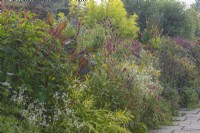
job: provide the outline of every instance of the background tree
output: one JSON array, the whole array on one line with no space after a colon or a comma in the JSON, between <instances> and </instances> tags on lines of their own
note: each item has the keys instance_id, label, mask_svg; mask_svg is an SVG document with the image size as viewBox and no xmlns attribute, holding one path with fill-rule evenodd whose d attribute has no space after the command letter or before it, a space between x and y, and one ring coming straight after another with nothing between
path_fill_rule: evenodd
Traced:
<instances>
[{"instance_id":1,"label":"background tree","mask_svg":"<svg viewBox=\"0 0 200 133\"><path fill-rule=\"evenodd\" d=\"M139 26L141 30L141 31L145 31L144 30L147 26L148 20L152 18L152 17L158 19L156 20L160 21L161 14L160 13L160 4L163 4L158 0L146 0L148 1L144 0L127 0L122 2L124 2L124 5L129 15L136 14L140 17L138 19L137 21Z\"/></svg>"},{"instance_id":2,"label":"background tree","mask_svg":"<svg viewBox=\"0 0 200 133\"><path fill-rule=\"evenodd\" d=\"M200 0L195 0L195 2L192 6L196 8L196 9L200 11Z\"/></svg>"},{"instance_id":3,"label":"background tree","mask_svg":"<svg viewBox=\"0 0 200 133\"><path fill-rule=\"evenodd\" d=\"M193 17L193 20L195 24L195 35L196 37L200 37L200 0L196 0L196 2L192 5L191 6L190 11L191 9L190 13L191 11L191 17Z\"/></svg>"},{"instance_id":4,"label":"background tree","mask_svg":"<svg viewBox=\"0 0 200 133\"><path fill-rule=\"evenodd\" d=\"M125 0L124 3L126 9L129 14L130 15L135 13L139 16L138 21L141 31L142 33L146 28L147 30L150 25L156 25L160 31L163 35L173 37L182 36L180 37L185 37L190 39L194 38L195 29L193 20L192 20L190 12L186 10L185 5L181 3L174 0L146 0L140 0L142 1L136 0Z\"/></svg>"}]
</instances>

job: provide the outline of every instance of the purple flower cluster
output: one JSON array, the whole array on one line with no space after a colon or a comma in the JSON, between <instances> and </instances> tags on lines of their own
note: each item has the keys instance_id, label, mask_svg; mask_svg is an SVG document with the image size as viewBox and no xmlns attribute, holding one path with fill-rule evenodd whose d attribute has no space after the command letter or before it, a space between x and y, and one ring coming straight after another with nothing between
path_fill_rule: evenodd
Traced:
<instances>
[{"instance_id":1,"label":"purple flower cluster","mask_svg":"<svg viewBox=\"0 0 200 133\"><path fill-rule=\"evenodd\" d=\"M131 51L134 56L138 57L142 49L142 44L137 40L133 40L131 46Z\"/></svg>"},{"instance_id":2,"label":"purple flower cluster","mask_svg":"<svg viewBox=\"0 0 200 133\"><path fill-rule=\"evenodd\" d=\"M188 49L192 49L194 46L195 45L194 42L191 41L180 37L175 37L177 38L171 38L170 40L174 41L176 44L184 48Z\"/></svg>"}]
</instances>

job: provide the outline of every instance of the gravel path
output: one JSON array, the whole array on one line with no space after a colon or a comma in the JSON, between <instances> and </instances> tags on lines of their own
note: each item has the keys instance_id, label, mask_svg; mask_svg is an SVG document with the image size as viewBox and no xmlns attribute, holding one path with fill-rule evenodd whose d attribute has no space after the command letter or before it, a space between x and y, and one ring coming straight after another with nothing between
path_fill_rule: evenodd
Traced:
<instances>
[{"instance_id":1,"label":"gravel path","mask_svg":"<svg viewBox=\"0 0 200 133\"><path fill-rule=\"evenodd\" d=\"M190 111L180 111L180 114L185 114L179 117L175 117L173 122L173 126L162 126L161 129L152 131L151 133L200 133L200 107L199 109L195 109Z\"/></svg>"}]
</instances>

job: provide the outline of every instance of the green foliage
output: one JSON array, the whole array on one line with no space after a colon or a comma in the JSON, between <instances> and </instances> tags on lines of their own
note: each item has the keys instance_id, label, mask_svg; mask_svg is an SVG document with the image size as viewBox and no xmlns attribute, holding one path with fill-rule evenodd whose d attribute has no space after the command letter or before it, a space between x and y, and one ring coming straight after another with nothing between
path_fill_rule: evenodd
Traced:
<instances>
[{"instance_id":1,"label":"green foliage","mask_svg":"<svg viewBox=\"0 0 200 133\"><path fill-rule=\"evenodd\" d=\"M200 55L200 46L198 45L194 46L191 50L191 51L193 54L192 55L195 60L195 62L198 68L200 67L200 57L199 59ZM198 42L197 41L197 43L198 43Z\"/></svg>"},{"instance_id":2,"label":"green foliage","mask_svg":"<svg viewBox=\"0 0 200 133\"><path fill-rule=\"evenodd\" d=\"M137 14L139 18L138 23L141 29L141 32L145 31L145 29L148 29L148 25L152 25L157 26L159 30L163 35L168 36L174 37L179 36L191 39L194 39L195 31L195 24L194 20L198 18L199 17L194 18L191 14L190 10L186 10L184 5L180 2L178 2L174 0L147 0L149 1L143 0L139 0L141 1L135 0L126 0L125 2L124 0L125 7L128 13L131 14Z\"/></svg>"},{"instance_id":3,"label":"green foliage","mask_svg":"<svg viewBox=\"0 0 200 133\"><path fill-rule=\"evenodd\" d=\"M148 99L144 99L149 101L151 102L147 102L146 100L145 110L146 110L143 115L142 117L144 122L147 123L148 126L153 128L157 128L161 125L170 125L171 123L172 116L171 115L171 111L169 106L170 106L168 102L160 97L155 98L153 97L152 97Z\"/></svg>"},{"instance_id":4,"label":"green foliage","mask_svg":"<svg viewBox=\"0 0 200 133\"><path fill-rule=\"evenodd\" d=\"M200 79L198 75L200 68L199 70L200 66L200 49L199 45L194 46L191 50L192 54L192 55L194 59L196 66L198 72L197 73L196 77L192 82L194 90L196 91L200 99L200 87L199 89L200 83Z\"/></svg>"},{"instance_id":5,"label":"green foliage","mask_svg":"<svg viewBox=\"0 0 200 133\"><path fill-rule=\"evenodd\" d=\"M199 99L198 95L195 91L194 89L185 87L186 88L184 88L180 91L181 101L181 105L188 108L195 108L199 103Z\"/></svg>"},{"instance_id":6,"label":"green foliage","mask_svg":"<svg viewBox=\"0 0 200 133\"><path fill-rule=\"evenodd\" d=\"M190 83L193 78L195 75L195 65L190 54L189 54L187 50L180 46L176 44L172 41L165 41L162 46L160 50L159 60L160 64L161 72L161 80L167 83L171 83L170 84L171 87L175 87L176 89L181 88L185 86L189 86L191 85Z\"/></svg>"},{"instance_id":7,"label":"green foliage","mask_svg":"<svg viewBox=\"0 0 200 133\"><path fill-rule=\"evenodd\" d=\"M112 1L102 1L100 5L98 5L94 0L90 0L86 5L87 10L87 14L84 19L86 25L91 26L96 23L106 24L105 26L113 30L117 30L117 33L122 37L130 37L135 38L137 37L137 33L139 29L136 22L137 16L135 15L133 15L128 18L127 19L127 14L122 2L120 1L122 0ZM109 22L110 23L105 23L106 21L104 20L108 20Z\"/></svg>"},{"instance_id":8,"label":"green foliage","mask_svg":"<svg viewBox=\"0 0 200 133\"><path fill-rule=\"evenodd\" d=\"M198 10L200 11L200 1L199 0L195 0L195 2L192 6Z\"/></svg>"},{"instance_id":9,"label":"green foliage","mask_svg":"<svg viewBox=\"0 0 200 133\"><path fill-rule=\"evenodd\" d=\"M198 90L199 89L195 89L196 91L195 93L194 89L190 88L197 88L198 84L197 84L199 80L198 74L198 70L196 64L197 59L194 59L194 52L191 50L195 47L189 43L180 38L175 41L172 39L164 42L160 50L159 58L161 73L161 81L165 84L163 85L168 87L164 90L163 95L166 99L171 100L171 107L175 109L176 108L178 107L177 103L181 103L180 106L183 107L194 107L194 105L197 105L199 99L197 94ZM189 96L192 95L194 99L193 99Z\"/></svg>"},{"instance_id":10,"label":"green foliage","mask_svg":"<svg viewBox=\"0 0 200 133\"><path fill-rule=\"evenodd\" d=\"M167 100L169 102L171 111L172 111L173 115L176 115L177 114L177 110L178 110L180 106L179 105L180 101L180 97L177 90L173 88L172 88L168 85L164 84L166 85L162 85L164 86L162 94L163 98Z\"/></svg>"},{"instance_id":11,"label":"green foliage","mask_svg":"<svg viewBox=\"0 0 200 133\"><path fill-rule=\"evenodd\" d=\"M184 5L181 4L181 3L174 1L166 1L165 3L164 1L164 6L162 7L163 19L162 23L163 27L163 34L167 35L168 36L174 37L179 36L188 38L192 38L194 34L194 28L191 17L190 16L187 12L188 11L184 11Z\"/></svg>"},{"instance_id":12,"label":"green foliage","mask_svg":"<svg viewBox=\"0 0 200 133\"><path fill-rule=\"evenodd\" d=\"M153 52L154 51L158 50L161 46L162 41L161 36L161 34L158 28L158 27L153 24L154 25L149 25L147 29L145 29L141 38L141 42L144 44L145 48L146 49L147 49Z\"/></svg>"},{"instance_id":13,"label":"green foliage","mask_svg":"<svg viewBox=\"0 0 200 133\"><path fill-rule=\"evenodd\" d=\"M124 127L126 123L128 123L133 117L129 112L123 111L125 112L119 111L113 112L106 110L102 109L96 110L93 105L93 104L95 101L95 100L92 95L86 98L85 97L83 94L87 95L86 88L79 91L77 96L77 92L76 91L74 95L77 97L78 100L76 101L75 110L77 110L77 114L82 120L82 124L80 124L82 129L81 132L127 132L129 131L122 127ZM89 88L86 86L85 86L85 87Z\"/></svg>"},{"instance_id":14,"label":"green foliage","mask_svg":"<svg viewBox=\"0 0 200 133\"><path fill-rule=\"evenodd\" d=\"M6 116L0 115L0 124L1 122L0 128L0 132L7 133L16 133L27 132L27 131L39 133L41 131L38 127L31 125L27 125L27 124L25 121L21 122L21 121L15 118L15 116Z\"/></svg>"},{"instance_id":15,"label":"green foliage","mask_svg":"<svg viewBox=\"0 0 200 133\"><path fill-rule=\"evenodd\" d=\"M49 34L50 26L38 19L33 19L33 15L29 12L25 13L21 12L19 15L13 11L9 11L1 15L5 18L2 20L2 27L0 32L1 36L1 41L3 42L1 45L1 52L0 56L1 60L1 65L0 67L2 71L1 78L1 82L5 82L9 81L13 88L16 88L24 84L27 86L30 93L34 92L33 96L38 97L44 100L47 97L48 93L47 91L56 90L60 88L55 83L59 84L63 84L67 73L69 75L68 69L65 69L67 61L67 59L64 59L63 52L59 52L59 49L62 47L58 39L55 39ZM12 76L9 76L8 73L12 73ZM59 63L61 61L64 63Z\"/></svg>"},{"instance_id":16,"label":"green foliage","mask_svg":"<svg viewBox=\"0 0 200 133\"><path fill-rule=\"evenodd\" d=\"M129 8L129 13L138 13L138 21L141 28L142 34L138 33L139 29L136 22L137 15L128 16L121 1L104 1L99 5L92 0L91 1L82 3L77 1L70 1L70 5L68 17L63 13L58 13L57 20L53 19L55 15L48 13L45 21L37 19L34 14L24 11L17 12L10 10L6 10L0 17L0 60L0 98L1 102L0 107L0 132L56 132L78 132L82 133L87 132L123 132L121 133L134 132L138 133L148 132L150 128L157 128L161 124L171 124L171 118L176 112L179 106L184 107L195 107L199 100L198 96L199 92L199 46L193 44L193 42L180 38L173 38L165 39L161 38L162 32L166 35L175 36L179 35L188 38L194 37L193 32L198 29L198 22L192 14L199 14L192 9L185 10L183 6L174 1L126 1L134 4L135 8ZM179 22L191 17L192 21ZM170 27L163 29L166 26L174 26L175 30ZM181 19L175 22L170 18ZM178 12L176 14L172 13L171 9ZM188 31L188 34L184 33L183 29ZM166 21L165 17L171 19ZM139 40L133 40L137 38L137 33ZM127 3L124 1L126 8Z\"/></svg>"},{"instance_id":17,"label":"green foliage","mask_svg":"<svg viewBox=\"0 0 200 133\"><path fill-rule=\"evenodd\" d=\"M188 38L192 40L193 39L194 41L195 37L199 36L198 35L199 27L199 18L196 11L192 9L187 9L185 13L185 17L186 17L184 25L185 25L185 26L184 30L189 32L184 32L181 36L185 38Z\"/></svg>"},{"instance_id":18,"label":"green foliage","mask_svg":"<svg viewBox=\"0 0 200 133\"><path fill-rule=\"evenodd\" d=\"M193 16L193 20L195 25L195 34L198 39L200 36L200 24L199 26L200 22L200 16L199 18L200 10L200 1L198 0L196 0L194 4L190 6L192 7L190 8L191 16L192 18Z\"/></svg>"},{"instance_id":19,"label":"green foliage","mask_svg":"<svg viewBox=\"0 0 200 133\"><path fill-rule=\"evenodd\" d=\"M158 79L159 75L159 71L153 68L152 64L153 56L143 51L140 54L140 62L133 62L133 55L129 55L128 50L126 53L122 53L126 50L123 48L118 51L113 53L108 58L112 58L113 64L109 60L104 61L102 65L104 69L98 70L100 71L95 72L94 81L93 79L90 84L97 87L94 92L99 94L97 99L99 99L98 105L103 106L105 105L102 103L109 103L109 100L112 99L111 104L106 105L111 109L120 108L129 108L132 113L133 113L135 117L134 124L130 123L130 127L134 132L139 131L145 131L145 126L141 126L143 121L148 127L154 128L152 127L158 127L159 123L165 123L169 124L170 122L171 111L169 109L168 103L160 97L160 93L162 92L162 88L159 83ZM122 61L120 55L126 54L130 56L129 59ZM96 74L100 76L100 78L96 78ZM100 57L105 58L105 55ZM99 81L103 81L102 83Z\"/></svg>"},{"instance_id":20,"label":"green foliage","mask_svg":"<svg viewBox=\"0 0 200 133\"><path fill-rule=\"evenodd\" d=\"M160 0L147 0L149 1L143 0L125 0L127 1L123 1L126 9L129 14L137 14L138 16L138 23L140 28L142 32L149 26L147 25L155 24L153 25L159 26L159 25L161 21L162 14L160 14L160 10L162 3ZM154 21L153 22L153 23L150 22Z\"/></svg>"},{"instance_id":21,"label":"green foliage","mask_svg":"<svg viewBox=\"0 0 200 133\"><path fill-rule=\"evenodd\" d=\"M112 111L107 108L101 108L95 104L97 99L95 97L99 94L89 93L94 90L87 84L87 80L81 83L80 81L75 79L74 73L77 71L76 62L71 62L72 55L66 52L62 47L62 40L61 36L69 30L61 30L65 27L65 23L60 20L60 23L55 24L52 14L48 14L47 23L37 19L33 19L33 15L30 13L19 12L19 16L15 11L9 11L3 13L0 21L3 27L0 28L1 38L2 44L0 45L1 49L0 62L1 60L1 84L0 88L5 88L1 92L1 99L4 99L2 112L6 113L5 104L12 103L11 107L16 107L20 111L9 112L10 116L5 118L4 114L0 114L1 121L7 121L1 125L3 132L10 124L14 124L13 128L9 128L11 133L15 130L22 132L29 130L29 126L38 128L34 129L30 128L30 131L37 132L130 132L125 127L128 122L134 118L129 111L116 109ZM16 113L25 120L28 126L21 124L13 113ZM55 30L57 34L51 34L51 29ZM12 119L13 123L9 123ZM75 34L78 34L75 29ZM15 126L20 125L18 128ZM12 39L8 39L11 37L12 35ZM15 33L14 36L11 34Z\"/></svg>"}]
</instances>

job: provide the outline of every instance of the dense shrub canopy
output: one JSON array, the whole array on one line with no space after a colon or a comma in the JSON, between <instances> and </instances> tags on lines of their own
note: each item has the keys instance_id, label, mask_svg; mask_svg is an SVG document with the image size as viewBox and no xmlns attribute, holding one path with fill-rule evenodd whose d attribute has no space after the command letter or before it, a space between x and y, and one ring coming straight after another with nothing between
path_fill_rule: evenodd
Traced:
<instances>
[{"instance_id":1,"label":"dense shrub canopy","mask_svg":"<svg viewBox=\"0 0 200 133\"><path fill-rule=\"evenodd\" d=\"M130 37L135 38L137 37L137 33L139 29L137 26L136 19L137 19L137 15L133 15L128 18L127 19L127 14L125 9L121 0L113 1L102 1L100 5L99 5L93 0L92 0L88 2L86 7L87 9L87 14L85 18L85 24L91 26L95 23L100 23L105 26L114 30L116 29L118 33L121 37Z\"/></svg>"},{"instance_id":2,"label":"dense shrub canopy","mask_svg":"<svg viewBox=\"0 0 200 133\"><path fill-rule=\"evenodd\" d=\"M135 0L126 0L125 2L124 0L125 7L130 15L136 13L139 17L138 22L142 32L148 27L149 23L152 25L157 25L159 28L161 33L166 36L176 37L179 36L191 39L194 39L196 25L192 22L194 20L190 17L194 17L191 14L190 9L186 9L184 5L182 3L178 2L175 0L147 0L149 1L143 0L139 0L141 1Z\"/></svg>"},{"instance_id":3,"label":"dense shrub canopy","mask_svg":"<svg viewBox=\"0 0 200 133\"><path fill-rule=\"evenodd\" d=\"M5 8L0 16L0 131L5 133L16 132L34 132L38 133L42 132L53 133L57 132L62 133L74 132L85 133L106 133L104 132L127 133L131 132L138 133L145 133L164 124L170 125L172 121L172 117L180 107L185 107L192 108L198 106L200 95L200 48L198 35L199 29L199 12L195 6L187 9L180 3L173 0L127 0L123 2L119 0L115 1L102 1L99 5L93 0L85 2L71 1L70 2L55 2L58 5L65 3L69 12L56 14L48 13L45 18L39 19L37 15L27 10L12 10Z\"/></svg>"}]
</instances>

